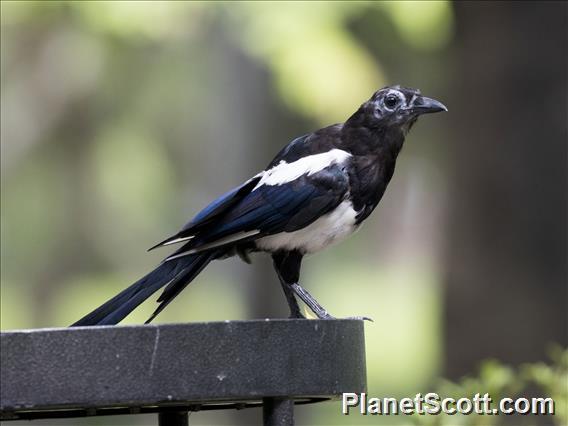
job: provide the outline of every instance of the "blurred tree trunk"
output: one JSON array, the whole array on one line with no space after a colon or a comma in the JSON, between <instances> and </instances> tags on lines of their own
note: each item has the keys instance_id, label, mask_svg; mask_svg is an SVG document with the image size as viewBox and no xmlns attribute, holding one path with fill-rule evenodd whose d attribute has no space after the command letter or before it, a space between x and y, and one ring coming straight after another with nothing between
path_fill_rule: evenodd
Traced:
<instances>
[{"instance_id":1,"label":"blurred tree trunk","mask_svg":"<svg viewBox=\"0 0 568 426\"><path fill-rule=\"evenodd\" d=\"M271 85L269 72L258 63L243 53L241 49L230 41L231 37L224 31L222 21L212 32L211 36L221 55L219 60L222 65L219 75L221 90L216 90L212 96L217 96L212 102L221 121L215 128L209 129L215 136L215 146L208 149L217 150L215 157L221 160L219 164L213 164L206 172L209 176L209 181L219 182L218 192L225 191L263 169L289 140L305 131L297 128L301 123L301 119L294 117L279 104ZM247 318L286 318L289 313L285 298L276 275L272 269L272 261L268 255L259 254L251 256L252 264L249 268L237 268L246 271L237 284L246 292ZM229 144L236 149L227 148ZM224 162L229 157L233 160ZM219 170L224 171L220 177Z\"/></svg>"},{"instance_id":2,"label":"blurred tree trunk","mask_svg":"<svg viewBox=\"0 0 568 426\"><path fill-rule=\"evenodd\" d=\"M455 6L458 53L450 111L454 116L452 164L459 165L450 176L451 187L445 327L447 350L446 374L455 378L473 370L480 359L492 357L514 364L546 358L547 347L552 341L567 345L566 160L566 27L566 3L503 2L456 2Z\"/></svg>"},{"instance_id":3,"label":"blurred tree trunk","mask_svg":"<svg viewBox=\"0 0 568 426\"><path fill-rule=\"evenodd\" d=\"M241 49L230 42L230 36L225 33L222 23L211 32L221 56L222 69L219 82L223 87L220 98L212 101L222 122L214 129L209 129L215 132L220 142L215 148L219 150L215 157L221 159L231 156L232 160L211 167L208 172L210 181L215 182L222 180L226 190L239 182L234 180L235 175L245 180L264 168L288 140L301 134L301 130L295 128L302 121L297 117L293 117L279 105L272 89L268 71L243 53ZM234 275L234 284L240 286L245 294L247 317L252 319L265 318L286 318L289 313L285 298L276 275L273 271L270 257L264 254L251 255L252 265L246 269L233 265L233 271L244 271L241 276ZM257 408L231 412L231 423L245 425L258 423L263 411ZM224 176L218 176L221 169ZM229 144L236 149L227 148Z\"/></svg>"}]
</instances>

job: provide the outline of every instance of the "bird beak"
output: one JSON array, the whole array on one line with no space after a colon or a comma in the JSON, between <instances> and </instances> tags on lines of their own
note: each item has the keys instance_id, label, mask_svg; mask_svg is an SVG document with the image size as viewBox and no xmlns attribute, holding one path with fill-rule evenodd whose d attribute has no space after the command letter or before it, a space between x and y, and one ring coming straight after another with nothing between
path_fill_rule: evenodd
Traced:
<instances>
[{"instance_id":1,"label":"bird beak","mask_svg":"<svg viewBox=\"0 0 568 426\"><path fill-rule=\"evenodd\" d=\"M434 113L444 111L448 111L447 107L440 102L434 99L429 98L424 96L417 96L411 108L412 111L419 114Z\"/></svg>"}]
</instances>

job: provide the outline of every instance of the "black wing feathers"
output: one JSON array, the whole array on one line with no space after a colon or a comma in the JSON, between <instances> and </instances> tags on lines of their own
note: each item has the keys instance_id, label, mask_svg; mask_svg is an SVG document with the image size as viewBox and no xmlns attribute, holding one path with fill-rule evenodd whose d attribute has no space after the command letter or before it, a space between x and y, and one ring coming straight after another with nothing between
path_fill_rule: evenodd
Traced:
<instances>
[{"instance_id":1,"label":"black wing feathers","mask_svg":"<svg viewBox=\"0 0 568 426\"><path fill-rule=\"evenodd\" d=\"M309 176L302 176L295 180L279 185L262 185L244 197L229 210L218 216L208 227L201 227L192 239L186 243L182 249L172 255L169 259L196 252L202 249L208 249L227 244L232 244L260 238L264 236L284 232L293 232L308 225L340 204L346 196L349 190L348 177L340 166L333 165Z\"/></svg>"},{"instance_id":2,"label":"black wing feathers","mask_svg":"<svg viewBox=\"0 0 568 426\"><path fill-rule=\"evenodd\" d=\"M150 248L149 251L181 238L188 238L192 236L201 229L209 224L219 216L229 210L253 189L260 180L260 175L249 180L240 186L226 193L215 200L199 213L176 234L164 240Z\"/></svg>"},{"instance_id":3,"label":"black wing feathers","mask_svg":"<svg viewBox=\"0 0 568 426\"><path fill-rule=\"evenodd\" d=\"M323 215L328 213L340 204L346 197L349 191L349 180L343 169L339 166L334 165L323 170L311 176L309 180L311 185L314 189L310 198L304 204L301 209L295 210L289 219L284 229L285 232L292 232L307 226Z\"/></svg>"}]
</instances>

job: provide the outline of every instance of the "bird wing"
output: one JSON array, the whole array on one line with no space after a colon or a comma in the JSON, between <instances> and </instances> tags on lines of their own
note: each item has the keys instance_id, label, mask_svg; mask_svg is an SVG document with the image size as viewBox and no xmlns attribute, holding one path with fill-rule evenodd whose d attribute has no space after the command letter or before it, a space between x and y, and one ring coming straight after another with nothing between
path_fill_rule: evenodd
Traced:
<instances>
[{"instance_id":1,"label":"bird wing","mask_svg":"<svg viewBox=\"0 0 568 426\"><path fill-rule=\"evenodd\" d=\"M230 207L222 209L219 200L213 203L217 208L208 207L204 210L223 210L212 219L210 214L201 213L190 223L195 222L190 228L193 233L183 246L171 256L167 260L234 243L254 240L264 236L284 232L292 232L303 228L337 207L347 196L349 188L348 177L341 164L332 164L313 173L306 173L280 184L275 183L267 178L263 184L262 180L248 193L241 193L238 202L231 197ZM200 217L209 222L203 227L200 221L195 220ZM185 232L185 237L190 236Z\"/></svg>"},{"instance_id":2,"label":"bird wing","mask_svg":"<svg viewBox=\"0 0 568 426\"><path fill-rule=\"evenodd\" d=\"M241 185L233 189L219 197L200 212L190 221L184 225L178 233L170 237L151 247L148 251L152 250L159 247L185 242L195 237L198 232L209 225L216 219L241 201L247 195L251 192L261 179L261 174L258 174Z\"/></svg>"}]
</instances>

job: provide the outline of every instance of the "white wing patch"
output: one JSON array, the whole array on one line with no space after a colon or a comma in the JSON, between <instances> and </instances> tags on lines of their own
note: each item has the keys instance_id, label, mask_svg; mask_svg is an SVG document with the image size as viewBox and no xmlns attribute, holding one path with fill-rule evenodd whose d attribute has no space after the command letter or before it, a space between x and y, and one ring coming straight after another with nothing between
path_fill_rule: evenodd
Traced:
<instances>
[{"instance_id":1,"label":"white wing patch","mask_svg":"<svg viewBox=\"0 0 568 426\"><path fill-rule=\"evenodd\" d=\"M347 152L339 149L333 149L325 153L317 154L302 158L294 162L290 163L282 161L271 169L264 172L261 179L252 191L263 185L270 185L268 186L281 185L293 181L304 175L310 175L318 172L334 164L340 164L346 161L352 155Z\"/></svg>"},{"instance_id":2,"label":"white wing patch","mask_svg":"<svg viewBox=\"0 0 568 426\"><path fill-rule=\"evenodd\" d=\"M311 253L319 251L330 245L343 239L352 233L356 230L356 218L357 212L354 210L351 202L346 200L341 203L338 207L329 213L321 217L303 229L291 232L284 232L260 238L255 242L258 248L271 252L282 250L300 250L306 253Z\"/></svg>"}]
</instances>

